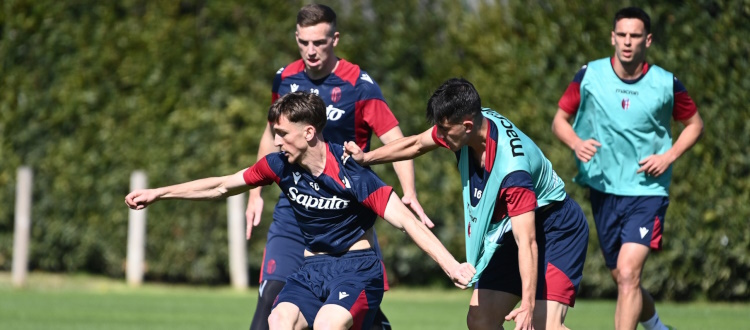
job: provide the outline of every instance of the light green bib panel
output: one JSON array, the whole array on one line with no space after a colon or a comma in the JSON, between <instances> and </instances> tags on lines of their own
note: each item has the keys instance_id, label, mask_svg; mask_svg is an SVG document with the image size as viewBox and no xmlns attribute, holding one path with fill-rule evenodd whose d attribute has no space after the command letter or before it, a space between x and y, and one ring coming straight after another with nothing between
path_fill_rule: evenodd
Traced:
<instances>
[{"instance_id":1,"label":"light green bib panel","mask_svg":"<svg viewBox=\"0 0 750 330\"><path fill-rule=\"evenodd\" d=\"M498 239L503 235L512 230L510 218L506 217L497 223L491 223L497 199L503 179L509 174L519 170L529 172L534 182L534 188L537 198L538 208L556 201L562 201L566 196L564 189L564 184L553 170L550 163L531 139L518 129L509 120L493 110L484 107L482 114L496 125L498 129L497 148L493 165L480 199L476 206L471 206L471 195L469 161L470 154L468 145L461 148L458 166L461 176L464 203L466 251L467 260L477 271L471 281L470 285L478 280L498 246Z\"/></svg>"},{"instance_id":2,"label":"light green bib panel","mask_svg":"<svg viewBox=\"0 0 750 330\"><path fill-rule=\"evenodd\" d=\"M674 78L672 74L653 64L644 76L635 83L624 82L614 73L609 57L589 63L580 86L581 101L572 127L582 140L593 138L602 144L592 159L585 164L576 158L579 172L574 182L607 193L626 196L668 196L668 189L671 181L672 167L658 177L648 176L643 173L636 173L640 166L639 161L653 154L662 154L672 147L671 123L674 97Z\"/></svg>"}]
</instances>

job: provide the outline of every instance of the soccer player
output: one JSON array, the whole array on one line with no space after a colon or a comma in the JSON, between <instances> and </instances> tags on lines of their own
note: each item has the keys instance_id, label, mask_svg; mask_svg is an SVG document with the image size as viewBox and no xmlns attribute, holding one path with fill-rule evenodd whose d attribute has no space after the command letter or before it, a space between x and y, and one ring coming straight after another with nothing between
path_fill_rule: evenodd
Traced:
<instances>
[{"instance_id":1,"label":"soccer player","mask_svg":"<svg viewBox=\"0 0 750 330\"><path fill-rule=\"evenodd\" d=\"M467 261L476 268L474 291L471 299L467 322L470 329L497 329L506 320L514 320L518 329L565 329L564 321L568 308L574 306L576 293L581 279L587 249L588 227L585 216L577 203L566 194L563 181L554 172L550 163L535 144L509 120L491 109L482 107L479 94L469 81L454 78L447 81L434 92L428 103L427 117L435 126L418 135L403 138L364 154L355 143L346 142L347 155L359 163L367 165L413 158L441 147L455 151L463 185ZM520 306L514 309L519 300Z\"/></svg>"},{"instance_id":2,"label":"soccer player","mask_svg":"<svg viewBox=\"0 0 750 330\"><path fill-rule=\"evenodd\" d=\"M615 15L611 39L615 56L592 61L579 70L558 103L559 107L551 125L554 134L574 151L579 171L574 182L589 188L591 204L600 244L606 264L618 289L615 322L615 329L635 329L639 321L647 329L665 329L656 312L653 299L641 285L642 271L650 250L661 250L666 210L669 204L668 192L672 173L671 164L697 142L702 134L703 123L694 103L681 82L669 72L646 61L646 51L651 46L650 18L642 9L630 7L619 10ZM672 145L671 118L686 126Z\"/></svg>"},{"instance_id":3,"label":"soccer player","mask_svg":"<svg viewBox=\"0 0 750 330\"><path fill-rule=\"evenodd\" d=\"M384 184L372 171L353 162L342 164L343 146L325 142L322 132L326 122L326 108L321 98L314 94L295 92L283 96L272 105L268 113L268 121L273 124L274 143L281 151L266 156L250 167L226 176L201 179L172 186L132 191L124 200L131 209L142 209L158 200L173 199L204 200L221 198L243 192L253 187L276 183L288 198L305 241L303 266L288 278L288 282L279 294L269 321L271 329L300 329L312 327L324 329L361 328L372 323L384 292L383 266L373 247L374 238L372 226L379 215L392 225L406 232L420 248L436 261L458 287L465 288L475 271L469 264L459 264L434 235L409 210L395 195L392 188Z\"/></svg>"},{"instance_id":4,"label":"soccer player","mask_svg":"<svg viewBox=\"0 0 750 330\"><path fill-rule=\"evenodd\" d=\"M296 40L301 58L276 72L272 90L272 101L289 92L301 91L319 95L327 105L328 122L322 134L327 141L342 144L346 141L355 141L363 150L369 150L371 136L373 132L386 144L403 136L395 117L386 103L379 87L371 77L356 65L336 56L335 51L340 36L336 26L336 13L329 7L317 4L303 6L298 13L296 25ZM281 193L273 214L273 220L268 231L260 277L260 287L256 309L250 330L267 330L267 318L274 300L286 281L287 277L302 264L304 243L288 199ZM434 227L416 199L413 164L410 160L394 164L394 169L400 181L404 195L402 201L411 207L428 227ZM263 206L259 188L250 191L246 213L247 223L247 239L251 236L252 228L260 223ZM273 144L273 136L269 125L265 130L260 143L258 154L258 159L278 150ZM375 320L373 329L391 329L387 319L381 312ZM376 251L380 252L376 242Z\"/></svg>"}]
</instances>

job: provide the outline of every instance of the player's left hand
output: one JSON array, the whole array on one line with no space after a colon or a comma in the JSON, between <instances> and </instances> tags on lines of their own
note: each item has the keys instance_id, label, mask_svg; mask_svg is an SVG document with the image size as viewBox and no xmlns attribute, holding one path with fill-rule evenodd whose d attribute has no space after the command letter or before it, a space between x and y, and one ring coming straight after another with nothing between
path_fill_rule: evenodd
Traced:
<instances>
[{"instance_id":1,"label":"player's left hand","mask_svg":"<svg viewBox=\"0 0 750 330\"><path fill-rule=\"evenodd\" d=\"M470 263L464 262L453 269L450 273L451 280L454 282L454 285L462 289L466 289L469 287L468 285L471 280L476 273L475 269Z\"/></svg>"},{"instance_id":2,"label":"player's left hand","mask_svg":"<svg viewBox=\"0 0 750 330\"><path fill-rule=\"evenodd\" d=\"M652 155L645 158L639 161L639 163L641 166L637 171L637 173L645 172L649 176L657 177L664 173L667 170L674 160L666 154L662 154L660 155Z\"/></svg>"},{"instance_id":3,"label":"player's left hand","mask_svg":"<svg viewBox=\"0 0 750 330\"><path fill-rule=\"evenodd\" d=\"M364 153L360 147L356 143L352 141L348 141L343 144L344 150L342 157L342 161L345 165L350 158L356 162L361 165L368 165L363 163L364 157Z\"/></svg>"},{"instance_id":4,"label":"player's left hand","mask_svg":"<svg viewBox=\"0 0 750 330\"><path fill-rule=\"evenodd\" d=\"M406 205L412 209L418 216L423 224L429 228L433 228L434 224L426 214L417 199L415 195L405 195L401 198L402 204Z\"/></svg>"},{"instance_id":5,"label":"player's left hand","mask_svg":"<svg viewBox=\"0 0 750 330\"><path fill-rule=\"evenodd\" d=\"M510 312L505 318L506 321L510 321L512 320L516 323L515 330L534 330L533 321L533 309L526 306L522 303L519 307Z\"/></svg>"}]
</instances>

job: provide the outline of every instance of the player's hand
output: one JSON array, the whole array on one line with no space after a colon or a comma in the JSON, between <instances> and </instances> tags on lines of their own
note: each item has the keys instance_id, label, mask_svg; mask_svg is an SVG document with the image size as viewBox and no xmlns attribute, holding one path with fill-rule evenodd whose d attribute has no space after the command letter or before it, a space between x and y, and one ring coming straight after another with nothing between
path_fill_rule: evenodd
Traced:
<instances>
[{"instance_id":1,"label":"player's hand","mask_svg":"<svg viewBox=\"0 0 750 330\"><path fill-rule=\"evenodd\" d=\"M594 155L597 151L597 147L600 147L601 145L599 142L593 139L589 139L587 140L582 140L576 144L573 148L575 154L578 159L585 163L589 161Z\"/></svg>"},{"instance_id":2,"label":"player's hand","mask_svg":"<svg viewBox=\"0 0 750 330\"><path fill-rule=\"evenodd\" d=\"M254 227L260 225L262 210L263 212L264 202L259 192L257 194L252 191L249 194L248 204L246 211L246 239L250 240L253 228Z\"/></svg>"},{"instance_id":3,"label":"player's hand","mask_svg":"<svg viewBox=\"0 0 750 330\"><path fill-rule=\"evenodd\" d=\"M648 175L655 177L657 177L664 173L667 170L674 160L669 156L665 154L660 155L652 155L645 158L639 161L639 164L642 165L637 171L637 173L645 172L647 176Z\"/></svg>"},{"instance_id":4,"label":"player's hand","mask_svg":"<svg viewBox=\"0 0 750 330\"><path fill-rule=\"evenodd\" d=\"M361 149L355 142L351 141L344 142L344 153L342 156L342 160L345 165L346 161L350 159L350 158L359 164L364 165L363 163L364 157L364 153Z\"/></svg>"},{"instance_id":5,"label":"player's hand","mask_svg":"<svg viewBox=\"0 0 750 330\"><path fill-rule=\"evenodd\" d=\"M416 213L419 217L422 223L429 228L433 228L434 224L426 214L418 201L415 195L405 195L401 198L402 204L406 205L412 209L412 211Z\"/></svg>"},{"instance_id":6,"label":"player's hand","mask_svg":"<svg viewBox=\"0 0 750 330\"><path fill-rule=\"evenodd\" d=\"M136 210L140 210L145 208L149 205L156 201L158 194L155 189L141 189L130 192L125 198L125 202L129 208Z\"/></svg>"},{"instance_id":7,"label":"player's hand","mask_svg":"<svg viewBox=\"0 0 750 330\"><path fill-rule=\"evenodd\" d=\"M505 318L506 321L510 321L512 320L516 323L515 330L534 330L533 321L533 308L526 306L522 303L519 307L510 312Z\"/></svg>"},{"instance_id":8,"label":"player's hand","mask_svg":"<svg viewBox=\"0 0 750 330\"><path fill-rule=\"evenodd\" d=\"M470 263L465 262L455 267L450 273L451 280L453 281L454 285L462 289L468 289L468 284L476 273L475 269Z\"/></svg>"}]
</instances>

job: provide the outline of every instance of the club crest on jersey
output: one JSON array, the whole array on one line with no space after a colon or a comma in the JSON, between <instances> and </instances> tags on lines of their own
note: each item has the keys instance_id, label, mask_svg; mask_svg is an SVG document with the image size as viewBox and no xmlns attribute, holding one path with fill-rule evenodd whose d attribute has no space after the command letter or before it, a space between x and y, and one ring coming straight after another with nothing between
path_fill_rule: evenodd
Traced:
<instances>
[{"instance_id":1,"label":"club crest on jersey","mask_svg":"<svg viewBox=\"0 0 750 330\"><path fill-rule=\"evenodd\" d=\"M331 197L320 197L312 196L302 193L295 187L290 187L287 195L289 200L295 202L300 205L303 206L307 209L313 208L323 210L339 210L346 209L350 203L349 200L342 199L335 196Z\"/></svg>"},{"instance_id":2,"label":"club crest on jersey","mask_svg":"<svg viewBox=\"0 0 750 330\"><path fill-rule=\"evenodd\" d=\"M338 102L341 98L341 89L338 87L334 87L331 92L331 99L332 103L334 103Z\"/></svg>"},{"instance_id":3,"label":"club crest on jersey","mask_svg":"<svg viewBox=\"0 0 750 330\"><path fill-rule=\"evenodd\" d=\"M364 73L363 73L360 78L363 80L364 80L372 84L374 84L373 80L372 80L368 74Z\"/></svg>"},{"instance_id":4,"label":"club crest on jersey","mask_svg":"<svg viewBox=\"0 0 750 330\"><path fill-rule=\"evenodd\" d=\"M293 176L294 182L296 185L301 177L301 173L297 172L293 172Z\"/></svg>"},{"instance_id":5,"label":"club crest on jersey","mask_svg":"<svg viewBox=\"0 0 750 330\"><path fill-rule=\"evenodd\" d=\"M290 86L291 90L291 92L296 92L298 90L299 86L300 85L295 84L291 84Z\"/></svg>"},{"instance_id":6,"label":"club crest on jersey","mask_svg":"<svg viewBox=\"0 0 750 330\"><path fill-rule=\"evenodd\" d=\"M621 105L623 109L623 110L627 111L628 110L630 105L630 101L629 98L623 98L622 102L621 100Z\"/></svg>"}]
</instances>

